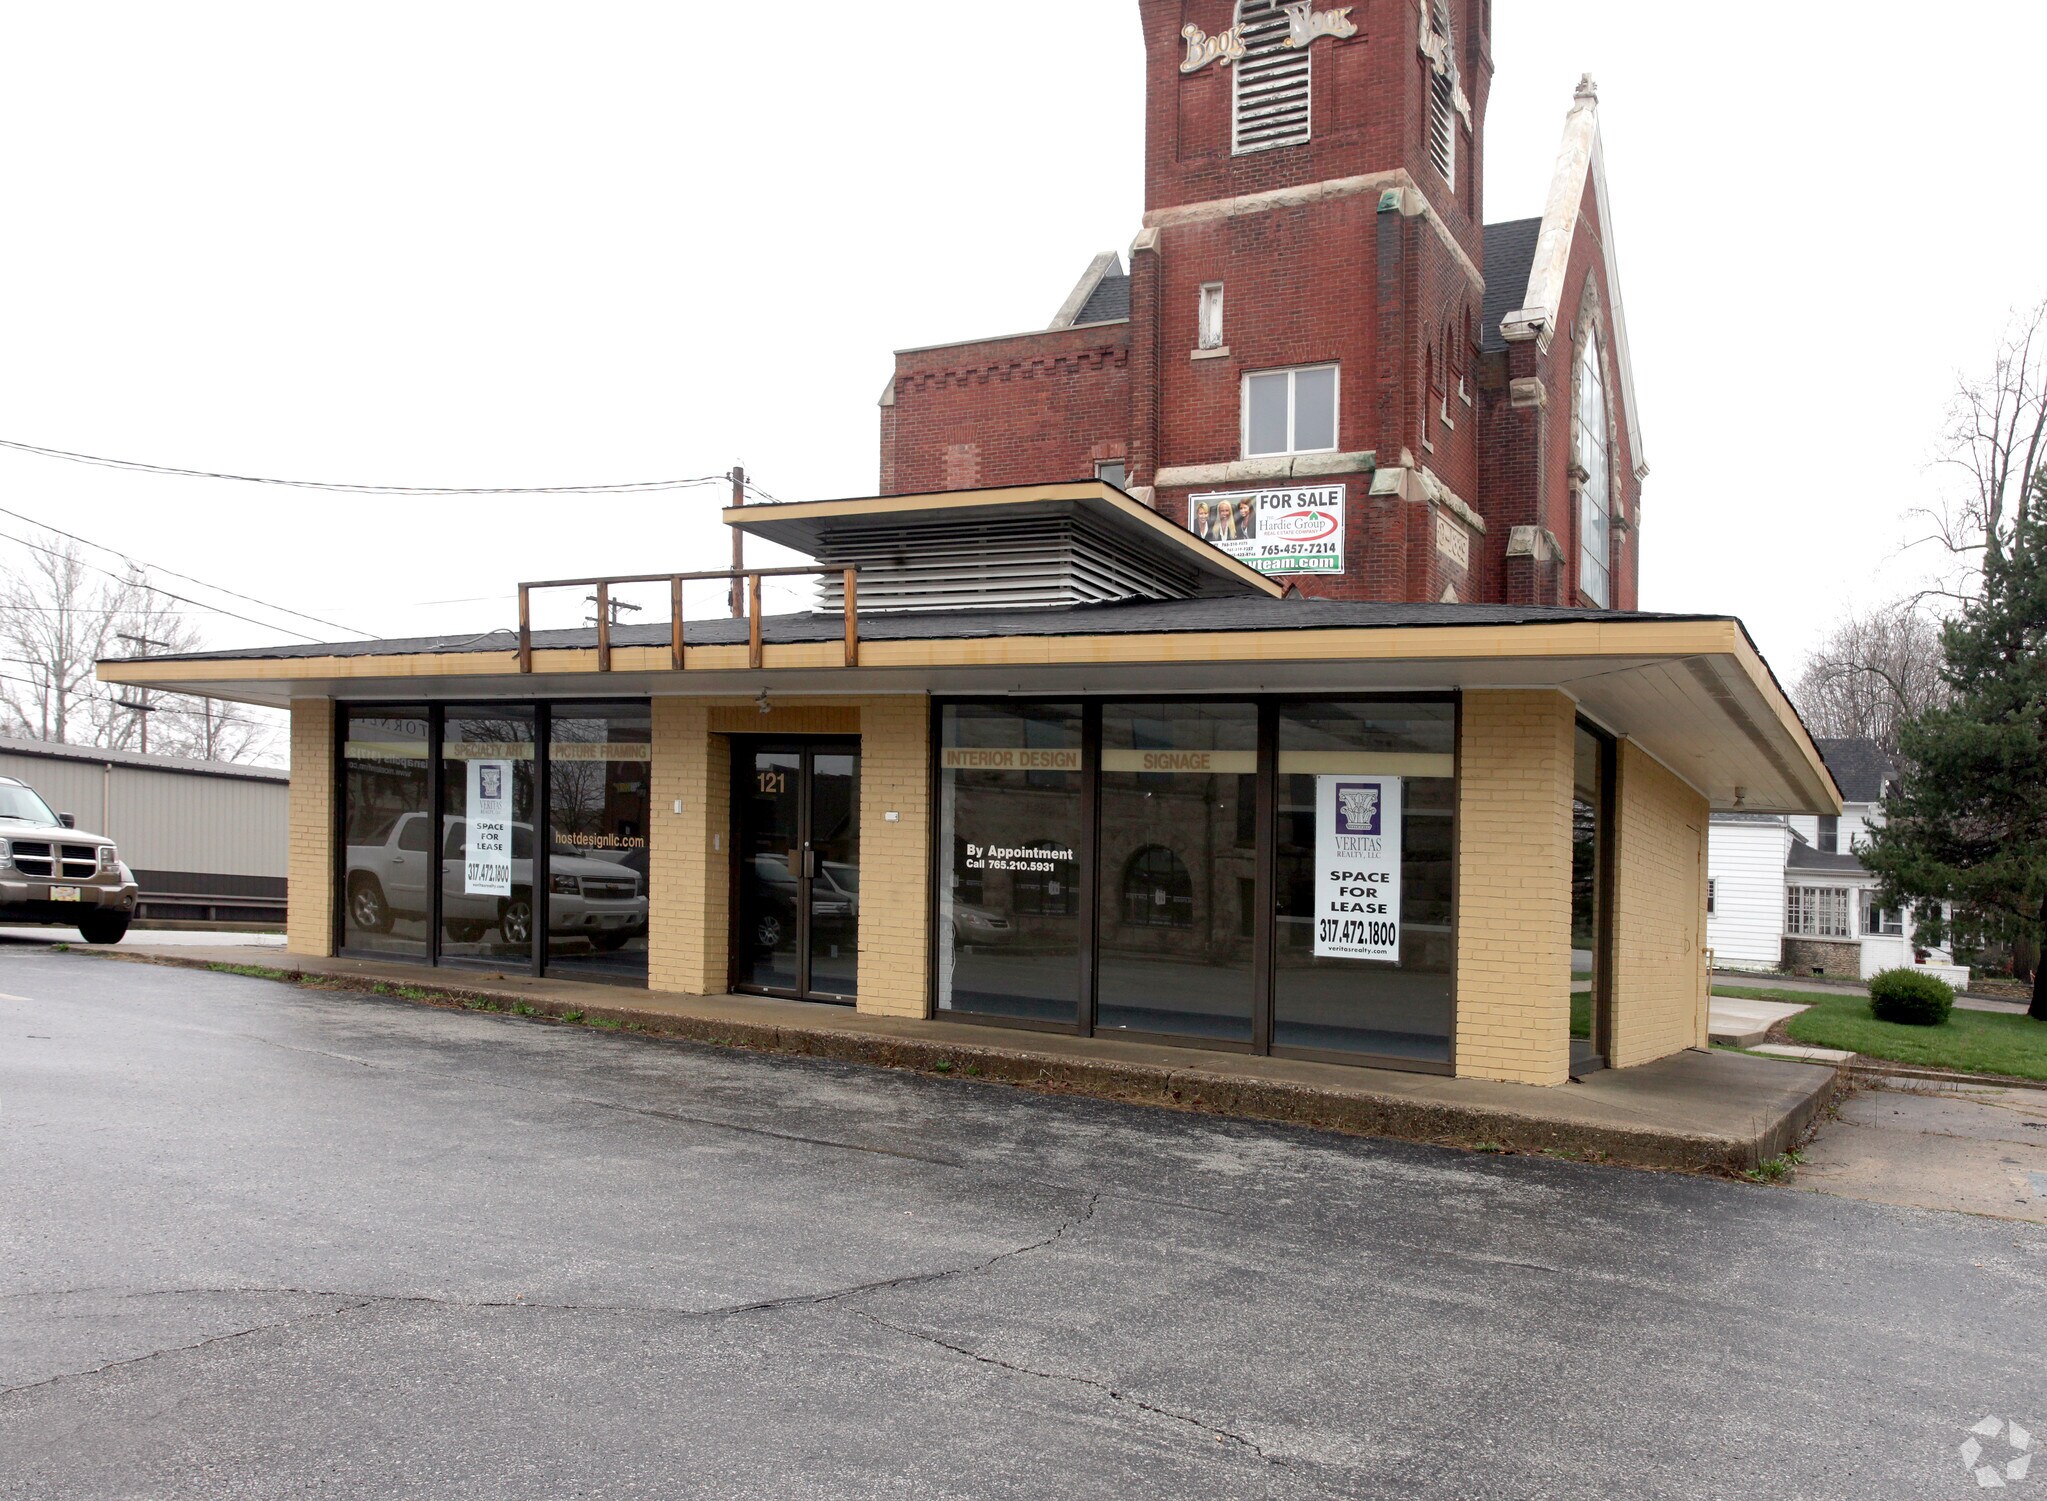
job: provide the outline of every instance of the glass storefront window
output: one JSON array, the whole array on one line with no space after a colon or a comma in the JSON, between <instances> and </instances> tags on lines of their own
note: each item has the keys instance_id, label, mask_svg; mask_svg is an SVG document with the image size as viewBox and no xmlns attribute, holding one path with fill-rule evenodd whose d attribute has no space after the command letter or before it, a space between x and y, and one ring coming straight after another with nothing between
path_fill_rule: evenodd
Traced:
<instances>
[{"instance_id":1,"label":"glass storefront window","mask_svg":"<svg viewBox=\"0 0 2047 1501\"><path fill-rule=\"evenodd\" d=\"M1075 704L949 705L941 711L938 828L939 852L937 1005L940 1011L1069 1024L1078 1021L1083 918L1078 886L1083 812L1081 709Z\"/></svg>"},{"instance_id":2,"label":"glass storefront window","mask_svg":"<svg viewBox=\"0 0 2047 1501\"><path fill-rule=\"evenodd\" d=\"M1455 707L1448 703L1330 703L1281 706L1278 717L1276 837L1277 934L1275 943L1273 1040L1276 1046L1382 1057L1421 1065L1450 1061L1454 943Z\"/></svg>"},{"instance_id":3,"label":"glass storefront window","mask_svg":"<svg viewBox=\"0 0 2047 1501\"><path fill-rule=\"evenodd\" d=\"M646 980L649 913L651 748L651 709L645 704L556 704L549 715L547 794L550 841L547 890L549 971L569 978Z\"/></svg>"},{"instance_id":4,"label":"glass storefront window","mask_svg":"<svg viewBox=\"0 0 2047 1501\"><path fill-rule=\"evenodd\" d=\"M341 942L344 952L426 959L435 840L432 824L428 708L421 706L343 710L342 801L345 856L342 889Z\"/></svg>"},{"instance_id":5,"label":"glass storefront window","mask_svg":"<svg viewBox=\"0 0 2047 1501\"><path fill-rule=\"evenodd\" d=\"M1105 705L1102 720L1099 834L1100 885L1097 978L1097 1030L1128 1030L1249 1043L1253 1036L1255 922L1247 924L1242 910L1247 882L1255 893L1256 849L1239 846L1238 833L1246 799L1255 806L1259 709L1252 703L1157 702Z\"/></svg>"},{"instance_id":6,"label":"glass storefront window","mask_svg":"<svg viewBox=\"0 0 2047 1501\"><path fill-rule=\"evenodd\" d=\"M1602 991L1607 979L1601 972L1605 962L1606 880L1604 849L1607 794L1607 741L1582 723L1576 728L1572 833L1572 934L1571 1035L1574 1066L1597 1055L1601 1047L1599 1016Z\"/></svg>"},{"instance_id":7,"label":"glass storefront window","mask_svg":"<svg viewBox=\"0 0 2047 1501\"><path fill-rule=\"evenodd\" d=\"M527 968L532 962L537 909L535 898L535 713L530 706L451 711L446 715L442 751L443 803L440 860L442 923L440 955L442 961Z\"/></svg>"}]
</instances>

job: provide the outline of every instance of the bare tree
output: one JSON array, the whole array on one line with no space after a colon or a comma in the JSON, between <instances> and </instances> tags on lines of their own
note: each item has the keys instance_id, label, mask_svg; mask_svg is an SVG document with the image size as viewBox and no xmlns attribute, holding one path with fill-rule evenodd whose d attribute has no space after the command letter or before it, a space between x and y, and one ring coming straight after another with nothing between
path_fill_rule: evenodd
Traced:
<instances>
[{"instance_id":1,"label":"bare tree","mask_svg":"<svg viewBox=\"0 0 2047 1501\"><path fill-rule=\"evenodd\" d=\"M1903 723L1947 701L1948 688L1942 674L1942 651L1939 621L1911 602L1900 602L1846 618L1809 657L1793 695L1810 730L1821 738L1870 738L1895 756Z\"/></svg>"},{"instance_id":2,"label":"bare tree","mask_svg":"<svg viewBox=\"0 0 2047 1501\"><path fill-rule=\"evenodd\" d=\"M1963 591L1973 594L1977 579L2002 567L2036 495L2035 480L2047 467L2047 301L2014 315L2001 341L1988 379L1960 378L1949 409L1942 462L1966 480L1959 493L1937 508L1914 512L1932 525L1932 537L1963 565Z\"/></svg>"},{"instance_id":3,"label":"bare tree","mask_svg":"<svg viewBox=\"0 0 2047 1501\"><path fill-rule=\"evenodd\" d=\"M32 738L110 748L238 761L260 759L269 754L277 736L275 718L244 707L101 684L95 677L95 664L104 658L171 654L199 648L203 635L175 602L156 592L141 571L114 574L85 561L78 543L44 535L30 542L24 562L0 575L0 725Z\"/></svg>"}]
</instances>

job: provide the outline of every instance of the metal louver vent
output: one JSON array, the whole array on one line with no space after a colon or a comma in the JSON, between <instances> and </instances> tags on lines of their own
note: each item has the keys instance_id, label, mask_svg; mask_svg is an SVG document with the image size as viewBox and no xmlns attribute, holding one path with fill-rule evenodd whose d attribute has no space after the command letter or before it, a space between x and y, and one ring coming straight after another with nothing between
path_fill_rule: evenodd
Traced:
<instances>
[{"instance_id":1,"label":"metal louver vent","mask_svg":"<svg viewBox=\"0 0 2047 1501\"><path fill-rule=\"evenodd\" d=\"M1306 48L1291 48L1289 20L1277 0L1243 0L1238 12L1241 39L1246 52L1235 64L1234 151L1238 154L1302 143L1310 140L1311 54Z\"/></svg>"},{"instance_id":2,"label":"metal louver vent","mask_svg":"<svg viewBox=\"0 0 2047 1501\"><path fill-rule=\"evenodd\" d=\"M1204 588L1193 572L1140 552L1077 517L1022 517L1004 521L907 520L894 528L864 527L849 533L826 532L815 551L827 566L859 568L858 607L863 612L1055 607L1133 599L1178 599L1199 596ZM833 573L821 580L819 609L835 614L843 610L843 577Z\"/></svg>"},{"instance_id":3,"label":"metal louver vent","mask_svg":"<svg viewBox=\"0 0 2047 1501\"><path fill-rule=\"evenodd\" d=\"M1431 75L1429 147L1434 164L1446 183L1454 189L1456 160L1456 97L1457 85L1448 11L1442 0L1436 0L1434 7L1435 26L1445 45L1445 66L1435 69Z\"/></svg>"}]
</instances>

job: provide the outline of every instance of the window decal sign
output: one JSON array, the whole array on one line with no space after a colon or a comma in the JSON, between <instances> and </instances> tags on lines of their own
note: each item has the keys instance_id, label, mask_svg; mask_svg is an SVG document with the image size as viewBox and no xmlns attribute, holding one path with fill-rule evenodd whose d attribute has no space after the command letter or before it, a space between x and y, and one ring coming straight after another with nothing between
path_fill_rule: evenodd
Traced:
<instances>
[{"instance_id":1,"label":"window decal sign","mask_svg":"<svg viewBox=\"0 0 2047 1501\"><path fill-rule=\"evenodd\" d=\"M1313 953L1317 957L1398 963L1400 957L1401 921L1403 779L1391 776L1318 776L1316 810L1316 888Z\"/></svg>"},{"instance_id":2,"label":"window decal sign","mask_svg":"<svg viewBox=\"0 0 2047 1501\"><path fill-rule=\"evenodd\" d=\"M943 770L972 770L1005 772L1033 771L1078 772L1081 768L1081 751L1076 749L1017 747L945 747L942 753L941 764Z\"/></svg>"},{"instance_id":3,"label":"window decal sign","mask_svg":"<svg viewBox=\"0 0 2047 1501\"><path fill-rule=\"evenodd\" d=\"M1346 485L1210 493L1189 497L1189 530L1248 565L1270 575L1343 573Z\"/></svg>"},{"instance_id":4,"label":"window decal sign","mask_svg":"<svg viewBox=\"0 0 2047 1501\"><path fill-rule=\"evenodd\" d=\"M467 763L467 843L464 878L464 894L510 896L512 892L512 792L514 763L508 760L472 760Z\"/></svg>"}]
</instances>

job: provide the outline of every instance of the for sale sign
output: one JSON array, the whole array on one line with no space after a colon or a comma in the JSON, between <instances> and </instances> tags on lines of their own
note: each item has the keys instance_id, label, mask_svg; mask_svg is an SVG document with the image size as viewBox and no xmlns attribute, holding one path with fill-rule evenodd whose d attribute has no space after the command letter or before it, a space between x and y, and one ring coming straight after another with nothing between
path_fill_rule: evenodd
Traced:
<instances>
[{"instance_id":1,"label":"for sale sign","mask_svg":"<svg viewBox=\"0 0 2047 1501\"><path fill-rule=\"evenodd\" d=\"M1398 963L1400 957L1402 864L1402 778L1391 776L1324 776L1317 777L1316 848L1317 857L1314 956Z\"/></svg>"},{"instance_id":2,"label":"for sale sign","mask_svg":"<svg viewBox=\"0 0 2047 1501\"><path fill-rule=\"evenodd\" d=\"M512 800L513 762L505 760L474 760L467 762L467 838L464 885L465 894L508 896L512 893Z\"/></svg>"},{"instance_id":3,"label":"for sale sign","mask_svg":"<svg viewBox=\"0 0 2047 1501\"><path fill-rule=\"evenodd\" d=\"M1191 496L1188 527L1197 535L1266 574L1342 574L1346 486L1329 486L1252 490Z\"/></svg>"}]
</instances>

